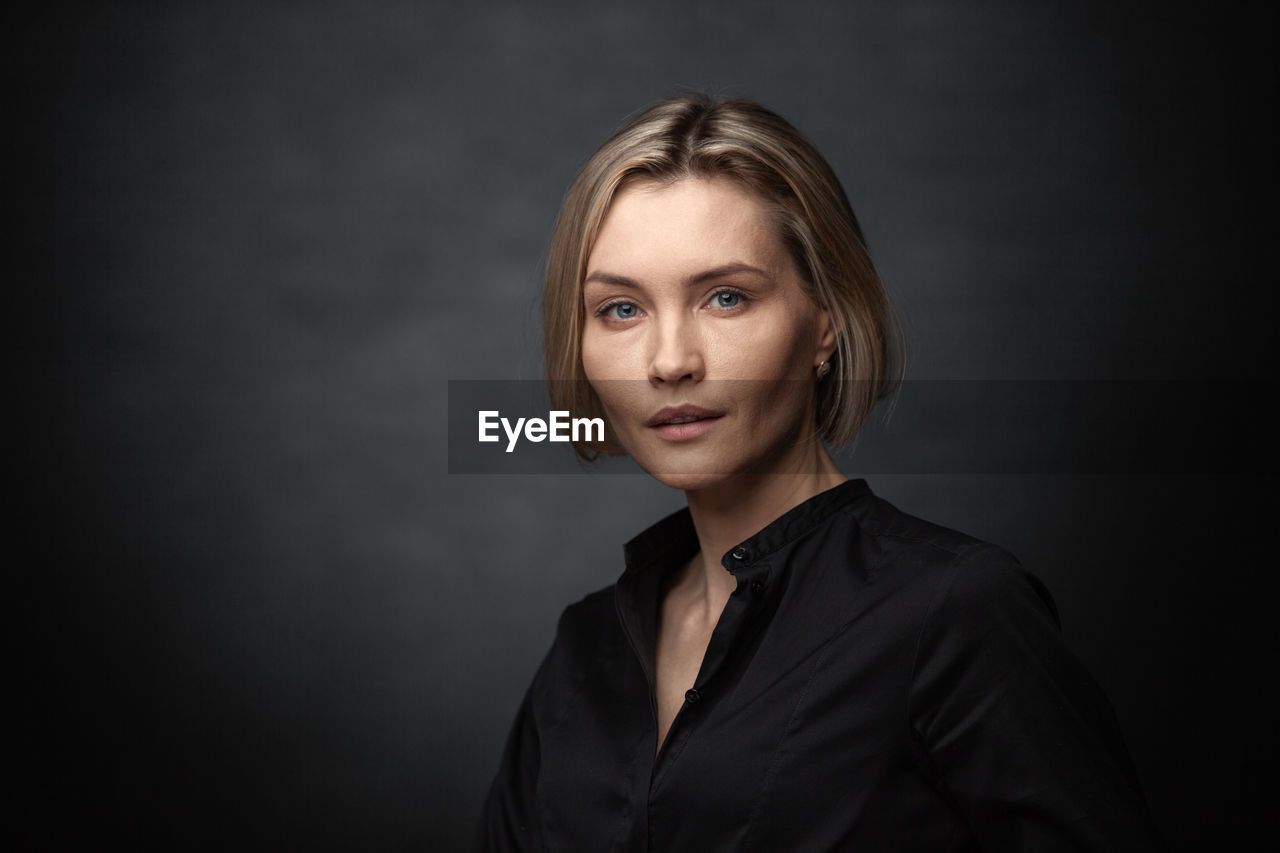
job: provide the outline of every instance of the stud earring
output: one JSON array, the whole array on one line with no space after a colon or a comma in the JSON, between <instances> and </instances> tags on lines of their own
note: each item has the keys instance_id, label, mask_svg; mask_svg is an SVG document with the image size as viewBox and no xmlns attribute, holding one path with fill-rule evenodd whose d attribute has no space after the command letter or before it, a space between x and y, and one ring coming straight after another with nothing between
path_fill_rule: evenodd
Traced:
<instances>
[{"instance_id":1,"label":"stud earring","mask_svg":"<svg viewBox=\"0 0 1280 853\"><path fill-rule=\"evenodd\" d=\"M817 379L820 380L830 373L831 369L831 364L825 360L818 365L816 372Z\"/></svg>"}]
</instances>

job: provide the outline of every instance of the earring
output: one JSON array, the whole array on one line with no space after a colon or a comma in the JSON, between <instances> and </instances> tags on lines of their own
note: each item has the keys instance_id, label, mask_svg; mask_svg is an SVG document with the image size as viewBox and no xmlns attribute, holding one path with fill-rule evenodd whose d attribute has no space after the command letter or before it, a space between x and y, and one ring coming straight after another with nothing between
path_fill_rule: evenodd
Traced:
<instances>
[{"instance_id":1,"label":"earring","mask_svg":"<svg viewBox=\"0 0 1280 853\"><path fill-rule=\"evenodd\" d=\"M828 361L824 360L817 366L816 373L817 379L820 380L830 373L831 369L831 365Z\"/></svg>"}]
</instances>

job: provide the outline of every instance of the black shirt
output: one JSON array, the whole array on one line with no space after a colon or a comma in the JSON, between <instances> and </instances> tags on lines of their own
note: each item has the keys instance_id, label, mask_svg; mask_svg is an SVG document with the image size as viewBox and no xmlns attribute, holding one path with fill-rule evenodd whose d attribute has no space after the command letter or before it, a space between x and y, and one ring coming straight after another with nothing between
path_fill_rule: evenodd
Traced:
<instances>
[{"instance_id":1,"label":"black shirt","mask_svg":"<svg viewBox=\"0 0 1280 853\"><path fill-rule=\"evenodd\" d=\"M1005 551L900 512L857 479L826 491L791 510L724 556L721 564L739 581L716 626L697 677L658 755L653 656L662 579L696 554L698 543L687 508L668 517L626 544L626 570L617 583L567 608L517 716L482 818L483 847L490 850L638 851L797 851L1144 850L1160 848L1109 701L1063 643L1055 606L1046 588Z\"/></svg>"}]
</instances>

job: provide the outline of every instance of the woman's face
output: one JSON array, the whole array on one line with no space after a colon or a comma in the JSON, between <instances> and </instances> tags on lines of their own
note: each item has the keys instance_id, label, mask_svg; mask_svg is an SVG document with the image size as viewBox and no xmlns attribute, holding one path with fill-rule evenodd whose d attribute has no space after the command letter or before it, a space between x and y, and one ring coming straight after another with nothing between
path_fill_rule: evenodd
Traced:
<instances>
[{"instance_id":1,"label":"woman's face","mask_svg":"<svg viewBox=\"0 0 1280 853\"><path fill-rule=\"evenodd\" d=\"M582 343L583 367L621 442L637 463L664 483L682 489L704 488L743 472L795 470L813 449L815 367L835 350L835 337L828 318L802 290L800 274L769 222L765 208L753 194L729 178L687 178L666 186L649 180L629 185L615 196L589 258L583 291L586 317Z\"/></svg>"}]
</instances>

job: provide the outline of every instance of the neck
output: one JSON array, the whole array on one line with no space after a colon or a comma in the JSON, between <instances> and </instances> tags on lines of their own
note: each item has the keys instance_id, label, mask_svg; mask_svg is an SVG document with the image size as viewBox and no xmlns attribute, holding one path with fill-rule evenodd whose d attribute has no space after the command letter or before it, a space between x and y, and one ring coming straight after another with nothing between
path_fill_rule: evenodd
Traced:
<instances>
[{"instance_id":1,"label":"neck","mask_svg":"<svg viewBox=\"0 0 1280 853\"><path fill-rule=\"evenodd\" d=\"M708 599L716 599L722 605L736 585L736 581L720 563L721 557L730 549L759 531L794 507L847 480L831 459L822 441L815 440L797 451L780 472L743 472L706 488L686 491L686 497L699 542L699 552L688 568L687 583L702 588Z\"/></svg>"}]
</instances>

